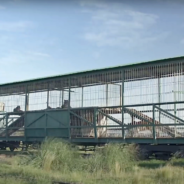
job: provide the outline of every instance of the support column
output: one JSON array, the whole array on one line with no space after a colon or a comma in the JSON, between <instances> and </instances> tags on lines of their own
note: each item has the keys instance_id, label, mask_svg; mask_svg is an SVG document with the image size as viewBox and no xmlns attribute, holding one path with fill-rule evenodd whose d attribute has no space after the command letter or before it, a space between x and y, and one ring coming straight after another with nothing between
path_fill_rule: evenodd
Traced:
<instances>
[{"instance_id":1,"label":"support column","mask_svg":"<svg viewBox=\"0 0 184 184\"><path fill-rule=\"evenodd\" d=\"M69 90L68 103L69 103L68 107L70 110L71 98L71 92L70 79L69 82Z\"/></svg>"},{"instance_id":2,"label":"support column","mask_svg":"<svg viewBox=\"0 0 184 184\"><path fill-rule=\"evenodd\" d=\"M49 82L48 84L47 97L47 109L49 105Z\"/></svg>"},{"instance_id":3,"label":"support column","mask_svg":"<svg viewBox=\"0 0 184 184\"><path fill-rule=\"evenodd\" d=\"M123 69L122 72L122 91L121 89L122 96L121 94L122 98L121 100L123 101L121 102L122 108L122 136L123 140L125 140L125 136L124 123L124 87L125 73Z\"/></svg>"},{"instance_id":4,"label":"support column","mask_svg":"<svg viewBox=\"0 0 184 184\"><path fill-rule=\"evenodd\" d=\"M69 94L68 99L68 129L69 139L71 139L71 132L70 129L71 131L71 126L70 113L70 106L71 102L70 104L71 98L71 78L69 78L69 92L68 96Z\"/></svg>"},{"instance_id":5,"label":"support column","mask_svg":"<svg viewBox=\"0 0 184 184\"><path fill-rule=\"evenodd\" d=\"M176 116L177 111L176 106L176 91L173 91L174 95L174 112L175 118ZM176 118L175 119L174 117L175 130L175 138L176 136Z\"/></svg>"},{"instance_id":6,"label":"support column","mask_svg":"<svg viewBox=\"0 0 184 184\"><path fill-rule=\"evenodd\" d=\"M106 106L108 106L108 84L106 84Z\"/></svg>"},{"instance_id":7,"label":"support column","mask_svg":"<svg viewBox=\"0 0 184 184\"><path fill-rule=\"evenodd\" d=\"M61 107L61 102L62 104L61 100L62 102L62 90L60 90L59 99L59 107Z\"/></svg>"},{"instance_id":8,"label":"support column","mask_svg":"<svg viewBox=\"0 0 184 184\"><path fill-rule=\"evenodd\" d=\"M62 105L63 107L64 99L64 90L62 90Z\"/></svg>"},{"instance_id":9,"label":"support column","mask_svg":"<svg viewBox=\"0 0 184 184\"><path fill-rule=\"evenodd\" d=\"M25 98L25 108L24 106L25 111L28 111L29 109L29 97L28 88L26 84Z\"/></svg>"},{"instance_id":10,"label":"support column","mask_svg":"<svg viewBox=\"0 0 184 184\"><path fill-rule=\"evenodd\" d=\"M97 110L98 109L94 108L94 115L93 119L94 131L94 135L96 141L98 137L97 130L98 132L97 127Z\"/></svg>"},{"instance_id":11,"label":"support column","mask_svg":"<svg viewBox=\"0 0 184 184\"><path fill-rule=\"evenodd\" d=\"M26 141L27 134L26 129L26 112L29 111L29 96L28 89L28 85L26 85L25 99L25 107L24 120L24 133L25 143Z\"/></svg>"},{"instance_id":12,"label":"support column","mask_svg":"<svg viewBox=\"0 0 184 184\"><path fill-rule=\"evenodd\" d=\"M155 124L155 105L153 105L153 110L152 108L153 112L153 134L154 144L156 141L156 137Z\"/></svg>"},{"instance_id":13,"label":"support column","mask_svg":"<svg viewBox=\"0 0 184 184\"><path fill-rule=\"evenodd\" d=\"M120 106L122 106L122 86L120 84Z\"/></svg>"},{"instance_id":14,"label":"support column","mask_svg":"<svg viewBox=\"0 0 184 184\"><path fill-rule=\"evenodd\" d=\"M161 103L161 80L160 82L161 78L159 76L158 81L158 103L160 103ZM161 117L160 112L159 110L159 123L161 121ZM159 104L159 108L160 108L160 104Z\"/></svg>"},{"instance_id":15,"label":"support column","mask_svg":"<svg viewBox=\"0 0 184 184\"><path fill-rule=\"evenodd\" d=\"M82 102L81 107L83 107L83 98L84 100L83 95L83 90L84 90L82 86L82 100L81 104Z\"/></svg>"}]
</instances>

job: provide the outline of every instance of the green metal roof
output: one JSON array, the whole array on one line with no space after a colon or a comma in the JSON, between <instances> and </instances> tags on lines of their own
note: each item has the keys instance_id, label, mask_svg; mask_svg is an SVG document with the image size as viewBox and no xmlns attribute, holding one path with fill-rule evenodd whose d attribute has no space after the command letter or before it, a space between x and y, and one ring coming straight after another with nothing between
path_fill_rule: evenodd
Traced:
<instances>
[{"instance_id":1,"label":"green metal roof","mask_svg":"<svg viewBox=\"0 0 184 184\"><path fill-rule=\"evenodd\" d=\"M11 85L23 83L37 82L39 81L51 79L62 77L67 77L75 75L85 74L89 73L89 74L94 72L98 72L100 71L102 72L116 69L125 68L130 68L138 66L152 64L156 64L166 62L175 60L179 60L184 59L184 56L178 56L180 57L167 58L156 60L149 61L136 63L128 64L117 66L104 68L100 69L96 69L83 71L71 73L60 75L51 76L39 78L27 80L22 81L18 81L9 83L0 84L0 87L7 86L7 85Z\"/></svg>"}]
</instances>

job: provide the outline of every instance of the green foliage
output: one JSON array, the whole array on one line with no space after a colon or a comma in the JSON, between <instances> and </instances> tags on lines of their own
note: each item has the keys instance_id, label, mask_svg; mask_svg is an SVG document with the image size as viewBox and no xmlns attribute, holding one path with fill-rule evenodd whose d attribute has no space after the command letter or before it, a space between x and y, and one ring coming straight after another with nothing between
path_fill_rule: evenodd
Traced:
<instances>
[{"instance_id":1,"label":"green foliage","mask_svg":"<svg viewBox=\"0 0 184 184\"><path fill-rule=\"evenodd\" d=\"M22 156L19 160L19 165L27 165L32 166L36 168L40 168L46 171L60 171L64 173L77 171L88 172L100 172L98 171L118 173L124 170L129 169L133 166L135 161L137 152L134 145L126 146L126 147L120 144L108 144L105 148L101 149L97 149L93 156L89 157L88 159L82 158L76 148L69 144L60 140L56 139L47 139L42 145L39 151L34 154L31 154L26 156Z\"/></svg>"},{"instance_id":2,"label":"green foliage","mask_svg":"<svg viewBox=\"0 0 184 184\"><path fill-rule=\"evenodd\" d=\"M34 153L29 153L28 155L11 158L0 158L0 183L24 184L38 183L51 184L55 181L70 182L70 183L107 184L118 184L122 183L127 184L160 184L164 183L171 184L178 184L183 183L184 169L183 170L184 160L174 158L169 161L160 161L156 160L148 161L139 161L139 149L134 145L125 146L121 144L109 144L103 148L98 148L92 156L88 158L83 158L75 147L58 139L48 139L43 143L38 151Z\"/></svg>"},{"instance_id":3,"label":"green foliage","mask_svg":"<svg viewBox=\"0 0 184 184\"><path fill-rule=\"evenodd\" d=\"M18 163L20 165L27 165L32 166L36 168L40 168L47 171L54 170L59 170L63 172L69 172L74 170L78 168L78 164L80 164L81 157L76 148L71 146L71 145L58 139L47 139L41 146L41 148L36 153L27 155L25 156L21 156Z\"/></svg>"},{"instance_id":4,"label":"green foliage","mask_svg":"<svg viewBox=\"0 0 184 184\"><path fill-rule=\"evenodd\" d=\"M106 172L119 173L128 169L129 171L135 163L135 162L137 155L137 151L134 145L126 146L126 147L120 144L110 144L105 147L106 148L101 149L97 149L93 156L92 155L89 159L85 160L85 164L86 163L84 168L89 172L97 172L102 171Z\"/></svg>"}]
</instances>

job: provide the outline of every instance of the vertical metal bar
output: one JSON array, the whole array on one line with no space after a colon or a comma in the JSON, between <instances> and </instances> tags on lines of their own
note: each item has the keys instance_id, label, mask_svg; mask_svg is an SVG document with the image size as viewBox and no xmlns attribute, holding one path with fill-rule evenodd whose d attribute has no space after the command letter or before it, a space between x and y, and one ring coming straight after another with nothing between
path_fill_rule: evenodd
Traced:
<instances>
[{"instance_id":1,"label":"vertical metal bar","mask_svg":"<svg viewBox=\"0 0 184 184\"><path fill-rule=\"evenodd\" d=\"M71 98L71 78L69 78L69 88L68 101L69 105L68 103L68 107L70 110Z\"/></svg>"},{"instance_id":2,"label":"vertical metal bar","mask_svg":"<svg viewBox=\"0 0 184 184\"><path fill-rule=\"evenodd\" d=\"M6 112L6 140L8 140L8 118L9 116Z\"/></svg>"},{"instance_id":3,"label":"vertical metal bar","mask_svg":"<svg viewBox=\"0 0 184 184\"><path fill-rule=\"evenodd\" d=\"M44 138L48 137L47 136L47 123L48 117L46 109L45 111L45 137Z\"/></svg>"},{"instance_id":4,"label":"vertical metal bar","mask_svg":"<svg viewBox=\"0 0 184 184\"><path fill-rule=\"evenodd\" d=\"M120 107L122 104L122 86L120 84Z\"/></svg>"},{"instance_id":5,"label":"vertical metal bar","mask_svg":"<svg viewBox=\"0 0 184 184\"><path fill-rule=\"evenodd\" d=\"M108 84L106 84L106 106L108 106Z\"/></svg>"},{"instance_id":6,"label":"vertical metal bar","mask_svg":"<svg viewBox=\"0 0 184 184\"><path fill-rule=\"evenodd\" d=\"M81 104L82 102L81 106L83 107L83 86L82 89L82 101Z\"/></svg>"},{"instance_id":7,"label":"vertical metal bar","mask_svg":"<svg viewBox=\"0 0 184 184\"><path fill-rule=\"evenodd\" d=\"M62 106L64 102L64 90L62 90Z\"/></svg>"},{"instance_id":8,"label":"vertical metal bar","mask_svg":"<svg viewBox=\"0 0 184 184\"><path fill-rule=\"evenodd\" d=\"M60 90L59 99L59 107L61 107L62 94L62 90Z\"/></svg>"},{"instance_id":9,"label":"vertical metal bar","mask_svg":"<svg viewBox=\"0 0 184 184\"><path fill-rule=\"evenodd\" d=\"M27 111L27 92L26 90L25 97L25 106L24 110Z\"/></svg>"},{"instance_id":10,"label":"vertical metal bar","mask_svg":"<svg viewBox=\"0 0 184 184\"><path fill-rule=\"evenodd\" d=\"M47 92L47 109L49 106L49 83L48 81Z\"/></svg>"},{"instance_id":11,"label":"vertical metal bar","mask_svg":"<svg viewBox=\"0 0 184 184\"><path fill-rule=\"evenodd\" d=\"M161 80L160 82L161 79L159 75L158 80L158 103L160 103L161 103ZM159 123L161 120L161 115L159 110ZM160 104L159 104L159 108L160 108Z\"/></svg>"},{"instance_id":12,"label":"vertical metal bar","mask_svg":"<svg viewBox=\"0 0 184 184\"><path fill-rule=\"evenodd\" d=\"M25 95L26 93L25 103L25 107L24 120L24 138L26 142L26 139L27 135L26 131L27 123L26 125L26 120L27 118L26 117L28 109L29 111L28 106L28 102L29 98L28 93L28 85L26 85L26 90Z\"/></svg>"},{"instance_id":13,"label":"vertical metal bar","mask_svg":"<svg viewBox=\"0 0 184 184\"><path fill-rule=\"evenodd\" d=\"M70 102L71 98L70 100L71 96L71 93L70 95L71 91L71 78L69 78L69 92L68 96L69 94L68 99L68 129L69 139L71 139L71 135L70 128L71 130L70 117Z\"/></svg>"},{"instance_id":14,"label":"vertical metal bar","mask_svg":"<svg viewBox=\"0 0 184 184\"><path fill-rule=\"evenodd\" d=\"M153 137L155 143L156 138L155 125L155 105L153 105Z\"/></svg>"},{"instance_id":15,"label":"vertical metal bar","mask_svg":"<svg viewBox=\"0 0 184 184\"><path fill-rule=\"evenodd\" d=\"M176 91L173 91L174 95L174 114L176 117ZM176 136L176 118L174 118L175 130L175 138Z\"/></svg>"},{"instance_id":16,"label":"vertical metal bar","mask_svg":"<svg viewBox=\"0 0 184 184\"><path fill-rule=\"evenodd\" d=\"M29 93L27 93L27 102L26 111L29 111Z\"/></svg>"},{"instance_id":17,"label":"vertical metal bar","mask_svg":"<svg viewBox=\"0 0 184 184\"><path fill-rule=\"evenodd\" d=\"M124 125L124 88L125 74L125 70L122 70L122 136L123 140L125 140L125 136Z\"/></svg>"},{"instance_id":18,"label":"vertical metal bar","mask_svg":"<svg viewBox=\"0 0 184 184\"><path fill-rule=\"evenodd\" d=\"M28 111L28 101L29 97L28 92L28 88L26 84L25 98L25 111Z\"/></svg>"},{"instance_id":19,"label":"vertical metal bar","mask_svg":"<svg viewBox=\"0 0 184 184\"><path fill-rule=\"evenodd\" d=\"M94 115L93 119L94 129L95 140L97 141L97 137L98 139L97 134L97 128L96 124L97 118L97 110L98 109L94 108Z\"/></svg>"}]
</instances>

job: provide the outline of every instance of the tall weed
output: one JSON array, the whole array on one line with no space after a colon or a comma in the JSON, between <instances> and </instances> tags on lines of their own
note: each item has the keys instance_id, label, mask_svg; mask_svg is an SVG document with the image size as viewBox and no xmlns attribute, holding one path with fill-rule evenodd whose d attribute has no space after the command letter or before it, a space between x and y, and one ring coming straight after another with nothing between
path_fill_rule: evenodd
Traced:
<instances>
[{"instance_id":1,"label":"tall weed","mask_svg":"<svg viewBox=\"0 0 184 184\"><path fill-rule=\"evenodd\" d=\"M99 173L107 172L112 173L117 175L122 172L128 169L130 170L135 163L138 153L137 148L133 145L125 146L121 144L109 144L104 148L100 148L95 151L93 155L88 158L82 158L77 149L70 144L62 141L58 139L47 139L41 146L41 148L35 154L31 154L27 156L22 157L18 160L20 165L27 165L32 166L37 168L41 168L46 171L62 171L62 173L73 172L78 172Z\"/></svg>"}]
</instances>

